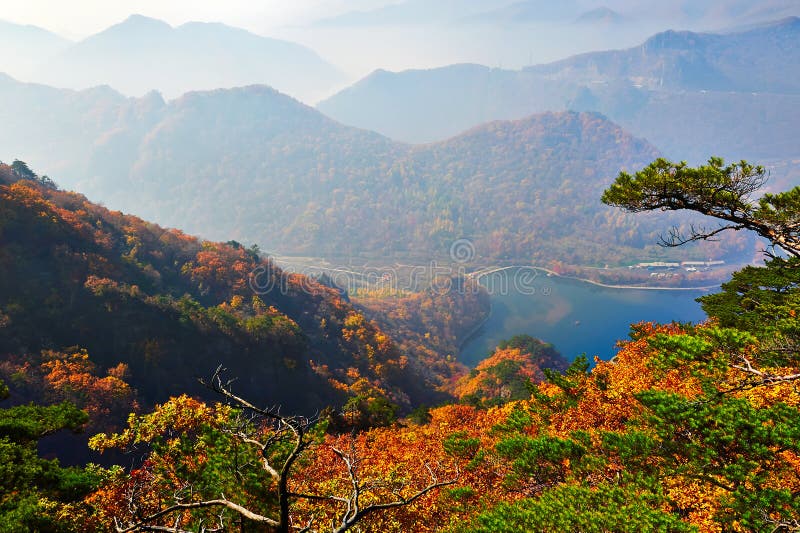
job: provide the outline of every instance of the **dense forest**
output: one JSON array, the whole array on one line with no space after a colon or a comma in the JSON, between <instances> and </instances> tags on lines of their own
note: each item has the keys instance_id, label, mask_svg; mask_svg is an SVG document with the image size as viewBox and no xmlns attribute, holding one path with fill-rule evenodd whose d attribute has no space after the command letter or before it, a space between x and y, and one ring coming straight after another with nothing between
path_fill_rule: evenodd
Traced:
<instances>
[{"instance_id":1,"label":"dense forest","mask_svg":"<svg viewBox=\"0 0 800 533\"><path fill-rule=\"evenodd\" d=\"M3 354L0 372L19 400L36 398L46 389L58 397L58 390L72 387L59 372L77 372L87 380L82 395L120 394L105 401L103 409L130 407L132 399L148 406L181 392L203 395L197 379L222 364L238 377L236 390L285 405L289 409L307 411L343 403L350 397L361 396L365 410L373 399L402 409L443 400L445 382L466 369L430 350L400 350L388 334L349 303L343 293L304 276L283 272L255 248L246 248L236 242L212 243L103 208L77 194L58 190L48 177L40 177L18 160L12 167L0 166L0 296L0 350ZM437 325L448 330L480 320L487 304L484 298L464 313L451 302L451 317L438 316ZM133 388L123 390L113 384L123 380ZM437 301L444 304L451 296L443 293ZM413 338L403 342L415 346Z\"/></svg>"},{"instance_id":2,"label":"dense forest","mask_svg":"<svg viewBox=\"0 0 800 533\"><path fill-rule=\"evenodd\" d=\"M38 164L90 198L159 223L222 241L233 239L278 253L346 258L364 256L391 260L446 258L452 242L465 237L475 243L475 264L505 261L543 264L611 265L669 257L669 253L653 244L665 223L688 224L684 217L658 223L651 217L633 217L595 202L619 168L634 169L659 156L657 149L597 113L545 113L516 121L488 123L443 142L417 146L404 145L367 131L346 127L270 88L256 87L191 93L166 104L158 94L127 100L105 87L75 93L0 79L0 117L9 127L0 132L0 144L34 156ZM741 234L722 242L671 256L700 259L749 256L754 246ZM34 144L26 139L37 138L36 123L53 123L46 138Z\"/></svg>"},{"instance_id":3,"label":"dense forest","mask_svg":"<svg viewBox=\"0 0 800 533\"><path fill-rule=\"evenodd\" d=\"M353 303L364 312L365 316L373 320L385 331L390 331L400 350L413 355L438 375L443 389L452 394L457 380L465 375L468 369L457 360L461 346L488 316L491 310L489 295L474 281L454 276L448 284L439 284L440 289L431 288L401 297L388 297L366 294L353 299ZM555 367L558 363L549 365Z\"/></svg>"},{"instance_id":4,"label":"dense forest","mask_svg":"<svg viewBox=\"0 0 800 533\"><path fill-rule=\"evenodd\" d=\"M771 240L770 259L764 267L746 267L701 303L711 319L702 325L637 323L613 360L590 363L581 356L568 366L551 346L523 335L502 342L488 358L467 373L434 354L451 350L472 325L452 313L462 305L481 310L481 291L461 291L454 302L433 291L386 301L361 298L368 320L336 289L298 275L285 274L251 248L207 242L99 207L77 194L59 191L47 176L38 176L20 161L0 168L2 380L0 418L0 455L4 482L0 490L0 529L62 531L181 531L238 530L275 531L694 531L795 531L800 513L800 403L797 350L800 343L800 282L798 221L800 188L752 200L751 193L764 183L765 169L742 162L728 166L716 158L698 169L660 159L635 174L622 173L602 197L605 203L631 211L695 209ZM82 432L104 465L66 466L37 452L65 431ZM399 327L398 345L381 328Z\"/></svg>"},{"instance_id":5,"label":"dense forest","mask_svg":"<svg viewBox=\"0 0 800 533\"><path fill-rule=\"evenodd\" d=\"M795 0L360 0L269 2L143 2L138 15L124 2L38 0L0 9L0 533L571 533L800 533L800 143L800 2Z\"/></svg>"}]
</instances>

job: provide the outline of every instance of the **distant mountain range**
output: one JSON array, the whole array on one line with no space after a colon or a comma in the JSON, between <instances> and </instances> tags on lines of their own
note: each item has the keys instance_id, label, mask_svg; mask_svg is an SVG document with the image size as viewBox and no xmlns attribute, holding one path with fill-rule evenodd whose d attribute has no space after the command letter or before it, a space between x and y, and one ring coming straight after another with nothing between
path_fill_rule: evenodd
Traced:
<instances>
[{"instance_id":1,"label":"distant mountain range","mask_svg":"<svg viewBox=\"0 0 800 533\"><path fill-rule=\"evenodd\" d=\"M167 104L156 93L140 99L126 99L106 89L78 92L21 84L6 79L0 86L0 141L4 158L19 157L68 188L74 188L114 208L137 213L160 223L218 239L233 238L279 252L334 256L366 254L426 258L447 256L452 242L463 237L472 240L481 261L516 260L562 261L573 264L613 263L627 257L654 257L664 253L652 246L667 219L628 216L599 203L600 194L622 168L637 169L658 156L658 150L595 113L547 113L518 121L490 123L443 142L416 147L396 142L374 133L342 125L270 88L258 87L190 93Z\"/></svg>"},{"instance_id":2,"label":"distant mountain range","mask_svg":"<svg viewBox=\"0 0 800 533\"><path fill-rule=\"evenodd\" d=\"M793 17L727 35L669 31L654 36L639 46L625 50L589 53L556 62L515 71L489 68L478 65L455 65L438 69L392 73L380 70L319 104L318 109L338 120L408 142L429 142L448 137L467 128L493 119L513 119L548 110L589 110L602 112L636 135L645 137L672 157L699 161L715 153L727 157L777 158L800 155L794 132L800 113L800 20Z\"/></svg>"},{"instance_id":3,"label":"distant mountain range","mask_svg":"<svg viewBox=\"0 0 800 533\"><path fill-rule=\"evenodd\" d=\"M486 10L486 0L438 0L434 2L427 0L405 0L374 9L359 11L349 11L341 14L316 21L313 25L323 27L348 27L438 23L452 21L472 13L479 13ZM514 0L501 0L500 4L512 2Z\"/></svg>"},{"instance_id":4,"label":"distant mountain range","mask_svg":"<svg viewBox=\"0 0 800 533\"><path fill-rule=\"evenodd\" d=\"M628 82L635 87L653 90L689 91L706 90L748 92L756 91L783 94L800 94L800 76L792 74L800 72L800 48L796 45L800 37L800 17L791 17L768 25L764 25L742 32L721 34L669 31L655 35L639 46L626 50L588 53L546 65L532 66L525 70L548 80L560 80L582 85Z\"/></svg>"},{"instance_id":5,"label":"distant mountain range","mask_svg":"<svg viewBox=\"0 0 800 533\"><path fill-rule=\"evenodd\" d=\"M189 91L239 86L257 83L268 84L297 98L312 102L330 93L332 89L345 81L344 75L310 49L291 42L268 38L222 24L191 22L174 28L162 21L134 14L124 21L76 43L69 43L37 28L3 24L0 28L0 44L18 54L0 56L0 70L27 80L60 87L80 89L101 85L109 85L127 95L140 96L155 89L171 99Z\"/></svg>"},{"instance_id":6,"label":"distant mountain range","mask_svg":"<svg viewBox=\"0 0 800 533\"><path fill-rule=\"evenodd\" d=\"M382 7L365 11L352 11L317 21L316 26L354 26L446 23L497 24L535 24L545 22L571 22L577 19L608 21L608 17L622 17L648 24L658 20L669 25L691 25L695 27L719 27L723 25L740 25L800 14L800 9L794 0L763 0L756 2L748 0L679 0L666 2L655 0L607 0L602 3L592 0L567 0L556 2L549 0L503 0L489 3L478 0L441 0L434 2L422 0L405 0Z\"/></svg>"},{"instance_id":7,"label":"distant mountain range","mask_svg":"<svg viewBox=\"0 0 800 533\"><path fill-rule=\"evenodd\" d=\"M20 77L27 78L32 75L35 67L52 58L72 44L69 40L46 30L32 25L22 25L0 20L0 49L2 53L0 57L0 72L5 71Z\"/></svg>"}]
</instances>

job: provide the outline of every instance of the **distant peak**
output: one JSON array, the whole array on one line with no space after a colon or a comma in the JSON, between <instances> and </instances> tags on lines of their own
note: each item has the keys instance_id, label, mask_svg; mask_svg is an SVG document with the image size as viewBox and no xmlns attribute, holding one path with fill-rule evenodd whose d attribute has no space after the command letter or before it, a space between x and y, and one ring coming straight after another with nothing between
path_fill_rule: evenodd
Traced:
<instances>
[{"instance_id":1,"label":"distant peak","mask_svg":"<svg viewBox=\"0 0 800 533\"><path fill-rule=\"evenodd\" d=\"M689 31L682 31L668 30L654 35L648 39L644 44L645 49L685 49L692 48L698 45L705 34L696 33Z\"/></svg>"},{"instance_id":2,"label":"distant peak","mask_svg":"<svg viewBox=\"0 0 800 533\"><path fill-rule=\"evenodd\" d=\"M154 104L160 106L164 105L165 101L163 96L160 91L155 90L151 90L139 99L143 102L150 104Z\"/></svg>"},{"instance_id":3,"label":"distant peak","mask_svg":"<svg viewBox=\"0 0 800 533\"><path fill-rule=\"evenodd\" d=\"M107 84L102 84L87 88L82 91L83 93L88 94L95 98L104 97L121 100L127 98L111 86Z\"/></svg>"},{"instance_id":4,"label":"distant peak","mask_svg":"<svg viewBox=\"0 0 800 533\"><path fill-rule=\"evenodd\" d=\"M390 79L399 74L382 68L378 68L370 73L356 83L359 84L368 83L377 81L381 81L385 79Z\"/></svg>"},{"instance_id":5,"label":"distant peak","mask_svg":"<svg viewBox=\"0 0 800 533\"><path fill-rule=\"evenodd\" d=\"M115 26L135 27L148 28L155 27L172 29L172 26L161 20L149 17L139 14L132 14L122 22Z\"/></svg>"},{"instance_id":6,"label":"distant peak","mask_svg":"<svg viewBox=\"0 0 800 533\"><path fill-rule=\"evenodd\" d=\"M201 31L246 31L239 28L232 27L219 22L190 21L176 27L178 30Z\"/></svg>"},{"instance_id":7,"label":"distant peak","mask_svg":"<svg viewBox=\"0 0 800 533\"><path fill-rule=\"evenodd\" d=\"M0 19L0 28L4 31L23 31L31 33L36 33L40 35L44 35L66 42L70 41L69 39L44 28L30 24L18 24L4 19Z\"/></svg>"},{"instance_id":8,"label":"distant peak","mask_svg":"<svg viewBox=\"0 0 800 533\"><path fill-rule=\"evenodd\" d=\"M455 63L443 66L428 68L415 68L398 71L391 71L379 68L371 72L365 79L376 77L391 76L402 74L432 73L455 72L484 71L490 70L490 67L474 63Z\"/></svg>"},{"instance_id":9,"label":"distant peak","mask_svg":"<svg viewBox=\"0 0 800 533\"><path fill-rule=\"evenodd\" d=\"M233 29L243 31L247 31L240 28L236 28L225 24L221 22L199 21L189 21L178 27L181 28L216 28Z\"/></svg>"},{"instance_id":10,"label":"distant peak","mask_svg":"<svg viewBox=\"0 0 800 533\"><path fill-rule=\"evenodd\" d=\"M156 35L166 35L172 32L173 28L167 23L163 21L138 14L134 14L129 16L124 20L105 29L87 38L84 42L98 39L108 39L125 41L131 39L139 39L152 37Z\"/></svg>"},{"instance_id":11,"label":"distant peak","mask_svg":"<svg viewBox=\"0 0 800 533\"><path fill-rule=\"evenodd\" d=\"M270 86L262 84L253 84L251 85L228 88L221 88L205 90L198 90L190 91L177 98L176 101L194 101L204 99L208 99L232 97L248 97L271 98L293 100L293 98L277 90Z\"/></svg>"},{"instance_id":12,"label":"distant peak","mask_svg":"<svg viewBox=\"0 0 800 533\"><path fill-rule=\"evenodd\" d=\"M786 26L790 26L794 27L795 26L800 27L800 17L796 16L790 16L779 20L775 22L775 26L785 27Z\"/></svg>"},{"instance_id":13,"label":"distant peak","mask_svg":"<svg viewBox=\"0 0 800 533\"><path fill-rule=\"evenodd\" d=\"M159 22L163 23L163 21L150 17L140 14L131 14L126 18L124 22L133 23L142 23L155 22Z\"/></svg>"},{"instance_id":14,"label":"distant peak","mask_svg":"<svg viewBox=\"0 0 800 533\"><path fill-rule=\"evenodd\" d=\"M583 13L575 21L579 23L594 22L620 22L624 20L623 16L617 12L606 6L601 6Z\"/></svg>"}]
</instances>

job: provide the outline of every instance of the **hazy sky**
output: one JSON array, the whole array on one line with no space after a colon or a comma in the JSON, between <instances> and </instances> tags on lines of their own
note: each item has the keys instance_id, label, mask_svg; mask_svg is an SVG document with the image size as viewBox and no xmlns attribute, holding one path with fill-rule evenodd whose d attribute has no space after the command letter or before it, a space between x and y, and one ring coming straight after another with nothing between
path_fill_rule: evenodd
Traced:
<instances>
[{"instance_id":1,"label":"hazy sky","mask_svg":"<svg viewBox=\"0 0 800 533\"><path fill-rule=\"evenodd\" d=\"M642 24L601 34L548 25L533 30L529 27L509 28L503 26L439 28L435 30L416 26L380 27L308 28L305 23L350 11L367 10L403 1L397 0L0 0L0 20L39 26L74 40L78 40L103 30L135 13L162 20L176 26L191 21L220 22L265 36L285 39L309 46L355 80L377 68L396 70L411 68L429 68L453 63L474 62L496 67L516 68L528 64L549 61L584 51L634 45L648 35L649 30ZM466 0L465 5L477 5L489 10L514 0ZM633 2L637 0L579 0L582 5L600 5L605 2ZM449 4L457 5L459 1L449 0ZM426 0L433 4L444 0ZM420 0L415 5L426 5Z\"/></svg>"},{"instance_id":2,"label":"hazy sky","mask_svg":"<svg viewBox=\"0 0 800 533\"><path fill-rule=\"evenodd\" d=\"M205 21L222 22L260 33L279 26L298 23L354 9L365 9L396 2L395 0L180 0L0 0L0 19L22 24L30 24L42 27L73 39L81 38L97 32L136 13L164 20L175 26L188 21Z\"/></svg>"},{"instance_id":3,"label":"hazy sky","mask_svg":"<svg viewBox=\"0 0 800 533\"><path fill-rule=\"evenodd\" d=\"M425 25L310 27L306 23L350 11L372 9L404 0L0 0L0 20L43 27L71 39L78 40L103 30L135 13L166 21L175 26L191 21L220 22L264 36L284 39L306 45L354 79L359 78L378 68L397 70L412 68L430 68L454 63L473 62L495 67L512 68L552 61L587 51L629 47L639 44L652 34L668 28L707 30L734 24L728 15L743 12L744 21L751 22L746 13L751 8L778 6L778 14L761 16L774 19L799 0L541 0L547 2L563 2L581 10L606 5L628 17L622 25L587 27L563 20L558 25L544 20L522 24L444 24L429 28ZM448 6L456 11L454 22L464 5L489 10L516 0L416 0L411 3L414 9ZM702 11L703 5L712 12L696 19L686 17L687 9L695 7Z\"/></svg>"},{"instance_id":4,"label":"hazy sky","mask_svg":"<svg viewBox=\"0 0 800 533\"><path fill-rule=\"evenodd\" d=\"M20 24L33 24L74 40L79 40L122 21L134 13L166 21L175 27L189 21L221 22L265 36L285 39L309 46L355 80L377 68L396 70L411 68L428 68L459 62L474 62L496 67L513 67L560 58L575 53L619 44L619 32L608 34L618 39L612 42L599 42L589 34L567 35L559 29L545 28L532 32L529 28L439 28L435 31L411 25L392 28L308 28L305 23L350 11L371 9L401 2L401 0L59 0L0 0L0 19ZM465 4L479 5L489 9L514 0L473 0ZM632 44L645 34L640 32L623 44ZM583 0L590 3L606 0ZM426 0L432 3L446 0Z\"/></svg>"}]
</instances>

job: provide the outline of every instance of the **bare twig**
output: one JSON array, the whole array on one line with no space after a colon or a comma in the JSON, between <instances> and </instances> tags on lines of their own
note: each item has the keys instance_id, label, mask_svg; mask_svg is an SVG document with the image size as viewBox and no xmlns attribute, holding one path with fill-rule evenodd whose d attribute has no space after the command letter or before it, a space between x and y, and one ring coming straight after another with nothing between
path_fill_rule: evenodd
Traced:
<instances>
[{"instance_id":1,"label":"bare twig","mask_svg":"<svg viewBox=\"0 0 800 533\"><path fill-rule=\"evenodd\" d=\"M294 525L289 512L291 499L333 503L344 508L336 524L331 524L332 533L344 533L365 517L376 512L410 504L434 490L455 483L459 476L458 470L453 478L440 480L435 469L428 463L423 464L429 476L428 484L406 496L402 493L410 487L406 484L396 486L385 481L363 480L358 469L361 463L353 439L347 451L332 446L332 450L345 466L350 487L347 495L322 495L289 491L288 483L293 465L313 443L307 432L316 420L303 417L282 415L277 408L261 408L233 393L230 387L232 382L223 380L224 367L218 366L210 380L200 382L226 398L230 403L253 415L237 417L231 426L222 430L238 442L256 448L261 456L261 467L276 482L279 505L277 518L265 516L228 499L223 495L215 499L192 501L195 495L191 485L185 483L172 494L173 504L154 513L143 515L137 506L144 488L138 483L131 486L127 495L128 513L133 518L124 525L115 520L117 533L130 533L136 531L156 531L174 533L193 533L181 528L181 513L195 509L219 508L220 512L211 528L200 522L200 533L208 533L225 530L225 512L232 512L246 519L263 525L272 531L283 533L291 531L310 532L314 521L313 515L305 525ZM389 489L392 496L389 500L364 506L361 500L364 492L377 489ZM272 465L271 460L275 445L282 442L291 442L291 450L280 465ZM267 421L271 431L265 436L252 429L259 419ZM169 526L161 524L174 515L175 521Z\"/></svg>"}]
</instances>

